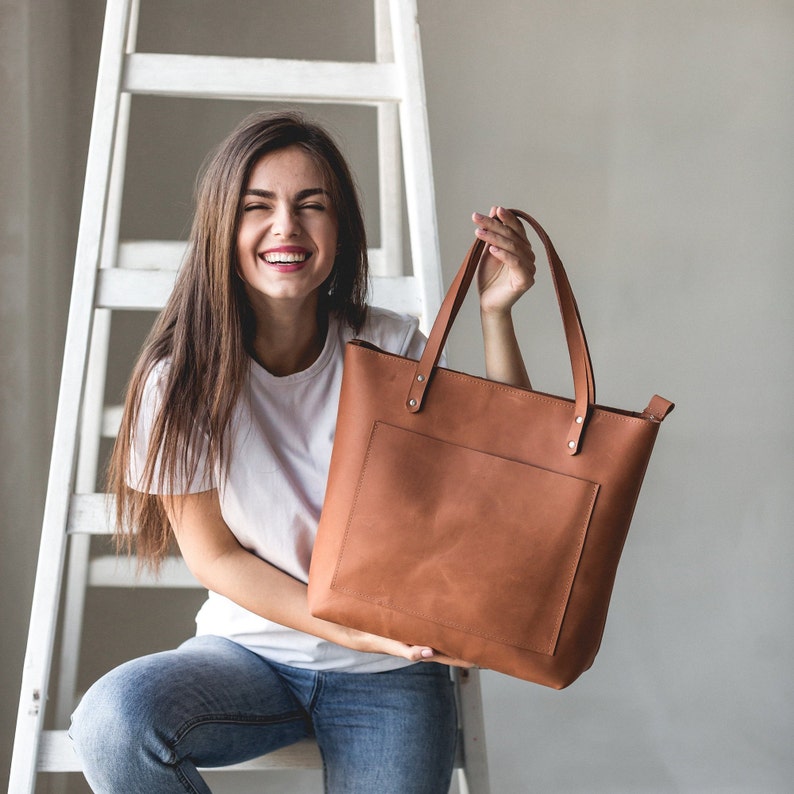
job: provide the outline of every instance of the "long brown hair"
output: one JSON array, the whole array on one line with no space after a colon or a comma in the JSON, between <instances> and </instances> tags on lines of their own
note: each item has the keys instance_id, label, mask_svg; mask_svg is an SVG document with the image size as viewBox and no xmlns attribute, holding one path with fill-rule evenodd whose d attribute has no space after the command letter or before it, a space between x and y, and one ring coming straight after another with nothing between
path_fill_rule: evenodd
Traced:
<instances>
[{"instance_id":1,"label":"long brown hair","mask_svg":"<svg viewBox=\"0 0 794 794\"><path fill-rule=\"evenodd\" d=\"M338 251L332 272L320 290L320 305L324 310L336 313L357 332L365 319L368 270L365 230L356 188L346 161L326 130L296 113L256 113L245 119L207 159L196 190L196 208L187 250L171 296L147 338L128 385L123 419L109 465L108 491L116 496L117 548L138 554L139 563L156 569L171 547L171 529L160 498L147 492L169 493L198 473L199 451L206 438L208 452L206 465L227 468L226 432L250 365L249 357L254 333L254 319L237 268L236 243L242 195L254 165L265 154L291 146L299 146L312 157L325 179L338 220ZM129 482L130 459L146 384L154 366L163 361L159 406L151 426L144 468L134 490Z\"/></svg>"}]
</instances>

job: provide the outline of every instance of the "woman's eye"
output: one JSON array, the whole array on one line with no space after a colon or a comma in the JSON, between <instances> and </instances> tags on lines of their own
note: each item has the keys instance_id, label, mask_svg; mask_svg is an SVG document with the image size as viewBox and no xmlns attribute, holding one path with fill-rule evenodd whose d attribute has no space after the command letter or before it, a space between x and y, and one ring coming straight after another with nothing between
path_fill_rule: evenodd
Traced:
<instances>
[{"instance_id":1,"label":"woman's eye","mask_svg":"<svg viewBox=\"0 0 794 794\"><path fill-rule=\"evenodd\" d=\"M307 204L300 205L299 209L306 210L312 210L323 211L325 210L325 206L321 204L317 203L311 203Z\"/></svg>"},{"instance_id":2,"label":"woman's eye","mask_svg":"<svg viewBox=\"0 0 794 794\"><path fill-rule=\"evenodd\" d=\"M256 204L248 204L244 206L244 212L259 210L268 210L270 206L258 203Z\"/></svg>"}]
</instances>

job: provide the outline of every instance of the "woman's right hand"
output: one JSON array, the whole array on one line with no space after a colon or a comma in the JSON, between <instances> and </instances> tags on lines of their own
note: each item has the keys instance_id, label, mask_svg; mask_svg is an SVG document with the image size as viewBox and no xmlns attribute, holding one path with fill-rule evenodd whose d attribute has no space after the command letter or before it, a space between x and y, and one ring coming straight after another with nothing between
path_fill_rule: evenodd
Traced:
<instances>
[{"instance_id":1,"label":"woman's right hand","mask_svg":"<svg viewBox=\"0 0 794 794\"><path fill-rule=\"evenodd\" d=\"M414 662L435 662L457 667L470 668L475 665L463 660L447 656L428 646L420 645L411 645L387 638L335 624L333 624L339 631L339 638L332 640L339 644L358 651L391 655L407 659Z\"/></svg>"}]
</instances>

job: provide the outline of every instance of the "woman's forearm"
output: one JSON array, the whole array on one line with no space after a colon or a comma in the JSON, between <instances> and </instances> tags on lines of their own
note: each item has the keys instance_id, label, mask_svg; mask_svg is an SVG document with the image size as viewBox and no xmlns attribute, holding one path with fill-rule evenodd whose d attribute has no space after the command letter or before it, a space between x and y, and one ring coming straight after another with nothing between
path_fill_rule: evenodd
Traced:
<instances>
[{"instance_id":1,"label":"woman's forearm","mask_svg":"<svg viewBox=\"0 0 794 794\"><path fill-rule=\"evenodd\" d=\"M532 388L513 328L511 307L533 285L535 273L535 257L521 222L513 213L500 207L491 207L490 217L474 212L473 220L476 225L475 235L487 245L478 266L477 279L480 298L480 308L485 354L486 375L489 379L524 388Z\"/></svg>"},{"instance_id":2,"label":"woman's forearm","mask_svg":"<svg viewBox=\"0 0 794 794\"><path fill-rule=\"evenodd\" d=\"M205 587L228 598L249 611L278 624L337 642L340 638L333 635L333 625L313 617L308 608L306 585L238 545L213 560L211 565L189 564L193 572Z\"/></svg>"},{"instance_id":3,"label":"woman's forearm","mask_svg":"<svg viewBox=\"0 0 794 794\"><path fill-rule=\"evenodd\" d=\"M428 646L414 646L352 629L314 617L308 609L307 585L242 547L221 516L217 490L199 493L164 498L163 503L187 566L202 585L236 603L251 612L276 623L358 651L395 655L414 661L431 660L452 664L462 663L437 654Z\"/></svg>"},{"instance_id":4,"label":"woman's forearm","mask_svg":"<svg viewBox=\"0 0 794 794\"><path fill-rule=\"evenodd\" d=\"M163 502L182 554L189 569L203 586L230 599L246 609L276 623L330 639L317 631L328 630L323 621L318 621L310 615L307 604L306 585L244 548L230 531L222 516L216 490L205 492L164 498Z\"/></svg>"},{"instance_id":5,"label":"woman's forearm","mask_svg":"<svg viewBox=\"0 0 794 794\"><path fill-rule=\"evenodd\" d=\"M486 378L519 387L532 388L515 333L511 312L481 312L481 318L485 356Z\"/></svg>"}]
</instances>

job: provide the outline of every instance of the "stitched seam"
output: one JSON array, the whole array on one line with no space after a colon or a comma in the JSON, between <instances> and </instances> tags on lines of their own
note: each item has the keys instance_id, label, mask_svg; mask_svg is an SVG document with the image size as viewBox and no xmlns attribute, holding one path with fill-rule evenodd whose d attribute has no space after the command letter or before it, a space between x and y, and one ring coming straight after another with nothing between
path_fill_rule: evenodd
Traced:
<instances>
[{"instance_id":1,"label":"stitched seam","mask_svg":"<svg viewBox=\"0 0 794 794\"><path fill-rule=\"evenodd\" d=\"M350 528L352 523L363 482L365 473L372 453L373 442L379 426L380 422L376 421L373 425L369 440L366 454L357 486L340 548L340 552L337 556L337 562L334 571L334 575L331 584L332 589L346 590L347 588L337 587L337 580L341 563L349 536Z\"/></svg>"},{"instance_id":2,"label":"stitched seam","mask_svg":"<svg viewBox=\"0 0 794 794\"><path fill-rule=\"evenodd\" d=\"M184 773L181 767L181 762L180 762L173 765L174 770L180 783L184 786L185 790L194 794L198 794L198 790Z\"/></svg>"},{"instance_id":3,"label":"stitched seam","mask_svg":"<svg viewBox=\"0 0 794 794\"><path fill-rule=\"evenodd\" d=\"M322 671L318 671L315 675L311 694L306 706L307 715L311 715L315 710L325 685L325 681L326 677Z\"/></svg>"},{"instance_id":4,"label":"stitched seam","mask_svg":"<svg viewBox=\"0 0 794 794\"><path fill-rule=\"evenodd\" d=\"M223 713L201 715L185 722L180 729L174 736L173 744L175 745L182 741L191 730L202 725L212 723L248 725L253 726L275 725L296 720L303 720L303 716L300 712L296 711L280 715L263 717L257 716L247 717L243 715L235 715Z\"/></svg>"},{"instance_id":5,"label":"stitched seam","mask_svg":"<svg viewBox=\"0 0 794 794\"><path fill-rule=\"evenodd\" d=\"M586 535L592 515L596 498L599 488L599 484L593 484L591 497L587 512L579 534L579 552L572 562L567 583L565 592L566 596L562 601L555 626L554 635L554 640L548 645L548 653L553 654L558 640L564 615L568 605L573 581L580 561Z\"/></svg>"}]
</instances>

